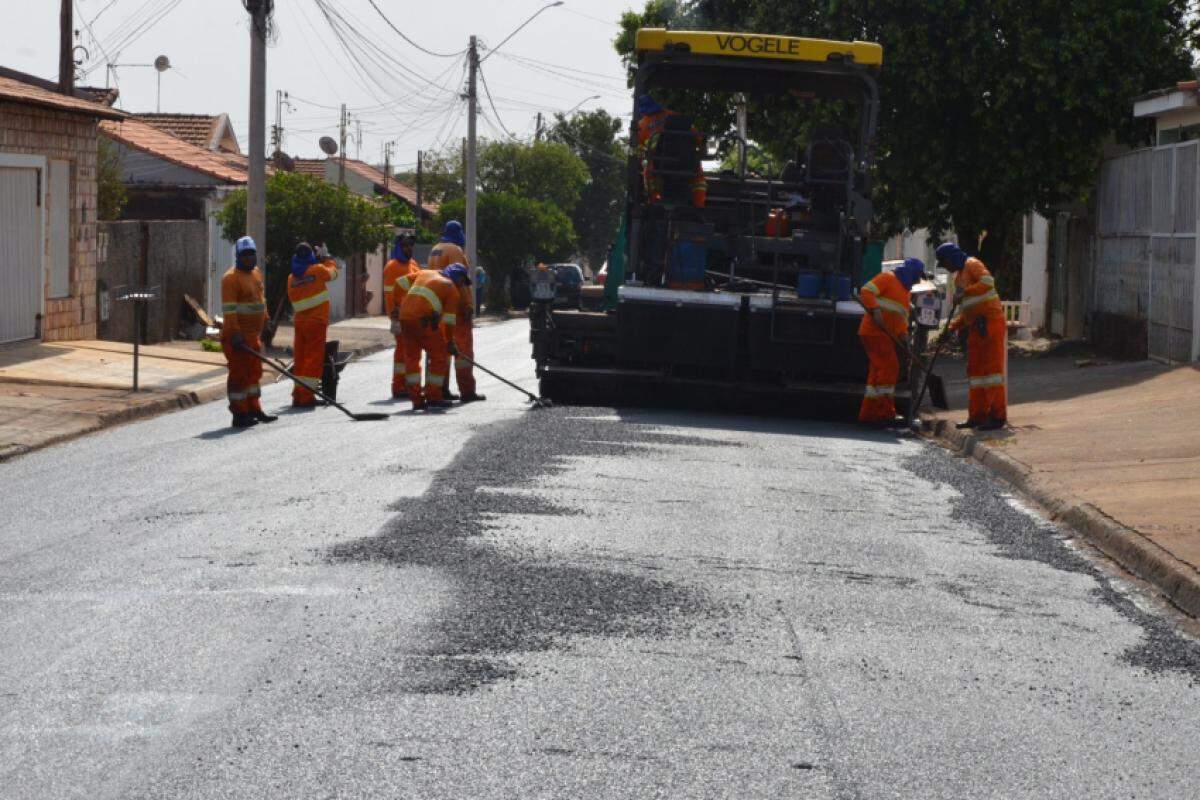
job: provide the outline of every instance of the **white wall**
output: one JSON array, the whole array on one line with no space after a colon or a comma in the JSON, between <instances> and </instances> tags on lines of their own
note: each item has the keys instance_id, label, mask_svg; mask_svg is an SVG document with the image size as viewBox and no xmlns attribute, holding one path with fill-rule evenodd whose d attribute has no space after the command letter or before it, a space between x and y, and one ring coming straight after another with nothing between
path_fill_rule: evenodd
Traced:
<instances>
[{"instance_id":1,"label":"white wall","mask_svg":"<svg viewBox=\"0 0 1200 800\"><path fill-rule=\"evenodd\" d=\"M1048 259L1049 255L1049 221L1037 213L1023 219L1022 240L1022 263L1021 300L1029 304L1030 324L1033 329L1046 328L1049 281Z\"/></svg>"}]
</instances>

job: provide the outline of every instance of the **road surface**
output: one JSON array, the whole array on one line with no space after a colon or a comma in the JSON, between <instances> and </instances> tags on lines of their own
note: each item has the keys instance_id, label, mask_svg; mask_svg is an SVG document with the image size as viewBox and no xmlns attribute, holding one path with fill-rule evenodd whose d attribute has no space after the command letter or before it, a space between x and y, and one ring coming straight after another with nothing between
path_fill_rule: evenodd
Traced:
<instances>
[{"instance_id":1,"label":"road surface","mask_svg":"<svg viewBox=\"0 0 1200 800\"><path fill-rule=\"evenodd\" d=\"M1200 649L1128 584L1115 579L976 468L926 444L828 421L766 420L704 413L574 408L531 410L523 398L483 375L487 403L416 416L386 401L390 353L349 366L340 393L354 409L400 411L386 422L352 423L332 409L286 415L272 426L232 433L220 402L123 427L5 463L0 543L0 796L7 798L784 798L1091 798L1196 796ZM534 388L525 325L513 322L480 330L479 360ZM267 408L285 405L288 387L276 384L264 394Z\"/></svg>"}]
</instances>

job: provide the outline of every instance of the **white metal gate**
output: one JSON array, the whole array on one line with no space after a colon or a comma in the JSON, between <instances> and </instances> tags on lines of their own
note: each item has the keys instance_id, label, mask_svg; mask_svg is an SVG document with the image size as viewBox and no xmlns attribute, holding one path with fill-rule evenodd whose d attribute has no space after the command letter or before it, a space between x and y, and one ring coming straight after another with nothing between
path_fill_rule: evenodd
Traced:
<instances>
[{"instance_id":1,"label":"white metal gate","mask_svg":"<svg viewBox=\"0 0 1200 800\"><path fill-rule=\"evenodd\" d=\"M37 333L37 316L42 308L44 273L43 262L42 199L40 170L33 168L0 167L0 284L5 288L0 293L0 342L33 338Z\"/></svg>"},{"instance_id":2,"label":"white metal gate","mask_svg":"<svg viewBox=\"0 0 1200 800\"><path fill-rule=\"evenodd\" d=\"M1097 237L1097 261L1095 307L1100 311L1146 317L1150 357L1179 364L1200 358L1200 327L1195 320L1198 260L1198 184L1200 180L1200 142L1193 141L1134 152L1106 162L1102 167Z\"/></svg>"}]
</instances>

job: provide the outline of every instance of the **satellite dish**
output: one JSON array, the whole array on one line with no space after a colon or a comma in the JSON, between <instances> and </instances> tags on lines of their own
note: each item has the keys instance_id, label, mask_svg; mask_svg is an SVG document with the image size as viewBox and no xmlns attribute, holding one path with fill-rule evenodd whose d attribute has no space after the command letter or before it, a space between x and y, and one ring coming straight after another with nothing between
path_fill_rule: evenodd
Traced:
<instances>
[{"instance_id":1,"label":"satellite dish","mask_svg":"<svg viewBox=\"0 0 1200 800\"><path fill-rule=\"evenodd\" d=\"M171 68L171 65L169 59L166 55L159 55L154 62L154 67L159 73L164 72Z\"/></svg>"},{"instance_id":2,"label":"satellite dish","mask_svg":"<svg viewBox=\"0 0 1200 800\"><path fill-rule=\"evenodd\" d=\"M335 155L338 151L338 144L332 137L324 136L319 139L319 147L324 153L330 156Z\"/></svg>"}]
</instances>

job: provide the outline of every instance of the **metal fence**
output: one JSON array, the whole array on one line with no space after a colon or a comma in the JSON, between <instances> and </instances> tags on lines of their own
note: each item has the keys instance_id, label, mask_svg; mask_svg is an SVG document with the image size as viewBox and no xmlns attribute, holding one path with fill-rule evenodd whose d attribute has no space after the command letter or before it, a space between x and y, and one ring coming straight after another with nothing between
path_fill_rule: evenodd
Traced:
<instances>
[{"instance_id":1,"label":"metal fence","mask_svg":"<svg viewBox=\"0 0 1200 800\"><path fill-rule=\"evenodd\" d=\"M1101 169L1099 199L1097 211L1096 260L1093 306L1095 310L1146 319L1150 357L1174 363L1194 361L1200 356L1200 327L1195 318L1199 285L1197 280L1198 182L1200 178L1200 142L1193 141L1132 152L1104 162Z\"/></svg>"}]
</instances>

